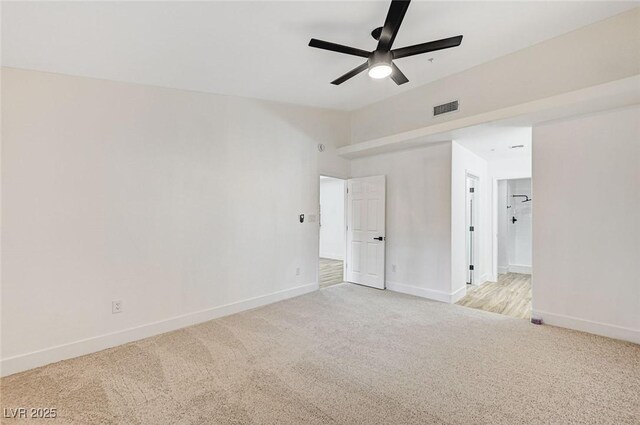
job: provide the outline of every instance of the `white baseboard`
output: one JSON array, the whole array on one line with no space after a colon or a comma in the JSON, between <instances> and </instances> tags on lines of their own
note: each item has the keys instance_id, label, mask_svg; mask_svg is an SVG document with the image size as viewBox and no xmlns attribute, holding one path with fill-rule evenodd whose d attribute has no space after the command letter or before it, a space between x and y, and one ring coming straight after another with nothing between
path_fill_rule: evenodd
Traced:
<instances>
[{"instance_id":1,"label":"white baseboard","mask_svg":"<svg viewBox=\"0 0 640 425\"><path fill-rule=\"evenodd\" d=\"M524 265L510 264L508 267L509 272L513 273L530 274L532 273L532 266L528 265Z\"/></svg>"},{"instance_id":2,"label":"white baseboard","mask_svg":"<svg viewBox=\"0 0 640 425\"><path fill-rule=\"evenodd\" d=\"M466 286L463 287L452 293L437 290L422 288L410 285L402 284L396 282L386 281L386 289L393 291L430 299L447 303L454 303L466 295Z\"/></svg>"},{"instance_id":3,"label":"white baseboard","mask_svg":"<svg viewBox=\"0 0 640 425\"><path fill-rule=\"evenodd\" d=\"M320 253L319 257L322 258L331 259L335 260L344 261L344 256L338 253L328 253L324 252L326 253Z\"/></svg>"},{"instance_id":4,"label":"white baseboard","mask_svg":"<svg viewBox=\"0 0 640 425\"><path fill-rule=\"evenodd\" d=\"M508 266L499 266L498 269L498 274L504 274L509 272L509 270Z\"/></svg>"},{"instance_id":5,"label":"white baseboard","mask_svg":"<svg viewBox=\"0 0 640 425\"><path fill-rule=\"evenodd\" d=\"M305 294L317 290L319 286L316 282L232 303L174 317L107 334L97 336L40 350L7 358L0 360L0 376L7 376L12 374L48 364L88 354L134 341L226 316Z\"/></svg>"},{"instance_id":6,"label":"white baseboard","mask_svg":"<svg viewBox=\"0 0 640 425\"><path fill-rule=\"evenodd\" d=\"M450 294L450 303L455 303L465 296L467 292L467 288L466 284L462 287L455 291Z\"/></svg>"},{"instance_id":7,"label":"white baseboard","mask_svg":"<svg viewBox=\"0 0 640 425\"><path fill-rule=\"evenodd\" d=\"M478 281L477 285L479 286L491 281L492 282L496 281L492 279L492 276L488 275L490 274L484 273L478 280Z\"/></svg>"},{"instance_id":8,"label":"white baseboard","mask_svg":"<svg viewBox=\"0 0 640 425\"><path fill-rule=\"evenodd\" d=\"M544 324L567 328L603 336L627 341L640 344L640 329L633 329L574 317L534 309L532 312L532 317L542 319Z\"/></svg>"}]
</instances>

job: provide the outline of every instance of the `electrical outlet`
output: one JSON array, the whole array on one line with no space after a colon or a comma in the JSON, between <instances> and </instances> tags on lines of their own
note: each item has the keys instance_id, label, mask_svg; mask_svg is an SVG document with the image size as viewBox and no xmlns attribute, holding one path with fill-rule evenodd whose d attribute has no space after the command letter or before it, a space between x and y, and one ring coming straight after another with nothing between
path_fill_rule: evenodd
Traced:
<instances>
[{"instance_id":1,"label":"electrical outlet","mask_svg":"<svg viewBox=\"0 0 640 425\"><path fill-rule=\"evenodd\" d=\"M396 264L392 264L391 268L394 273L397 271L397 267Z\"/></svg>"},{"instance_id":2,"label":"electrical outlet","mask_svg":"<svg viewBox=\"0 0 640 425\"><path fill-rule=\"evenodd\" d=\"M112 301L112 314L114 314L121 313L123 310L123 304L121 300L117 300L119 301Z\"/></svg>"},{"instance_id":3,"label":"electrical outlet","mask_svg":"<svg viewBox=\"0 0 640 425\"><path fill-rule=\"evenodd\" d=\"M300 268L298 268L300 267L296 268L296 276L299 276L300 274Z\"/></svg>"}]
</instances>

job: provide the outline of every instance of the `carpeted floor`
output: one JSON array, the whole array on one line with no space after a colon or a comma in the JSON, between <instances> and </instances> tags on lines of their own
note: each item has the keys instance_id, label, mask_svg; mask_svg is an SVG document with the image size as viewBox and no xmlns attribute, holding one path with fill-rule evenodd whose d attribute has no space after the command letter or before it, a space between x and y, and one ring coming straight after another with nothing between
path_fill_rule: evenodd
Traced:
<instances>
[{"instance_id":1,"label":"carpeted floor","mask_svg":"<svg viewBox=\"0 0 640 425\"><path fill-rule=\"evenodd\" d=\"M319 284L320 288L324 288L340 283L344 282L343 273L343 261L325 258L319 258Z\"/></svg>"},{"instance_id":2,"label":"carpeted floor","mask_svg":"<svg viewBox=\"0 0 640 425\"><path fill-rule=\"evenodd\" d=\"M307 295L108 350L1 379L2 407L54 407L58 409L58 420L36 420L32 423L83 424L476 424L634 424L640 424L640 346L549 326L535 326L524 320L350 284L340 284Z\"/></svg>"}]
</instances>

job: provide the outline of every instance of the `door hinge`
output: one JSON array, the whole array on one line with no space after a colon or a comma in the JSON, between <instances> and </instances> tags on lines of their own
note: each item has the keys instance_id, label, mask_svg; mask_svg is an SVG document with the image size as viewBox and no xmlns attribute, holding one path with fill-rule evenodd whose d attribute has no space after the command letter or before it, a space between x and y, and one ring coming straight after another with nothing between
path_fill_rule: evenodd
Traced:
<instances>
[{"instance_id":1,"label":"door hinge","mask_svg":"<svg viewBox=\"0 0 640 425\"><path fill-rule=\"evenodd\" d=\"M475 189L475 187L474 189L473 187L469 189L470 193L474 193Z\"/></svg>"},{"instance_id":2,"label":"door hinge","mask_svg":"<svg viewBox=\"0 0 640 425\"><path fill-rule=\"evenodd\" d=\"M474 226L470 226L469 229L469 230L473 232L474 230Z\"/></svg>"},{"instance_id":3,"label":"door hinge","mask_svg":"<svg viewBox=\"0 0 640 425\"><path fill-rule=\"evenodd\" d=\"M473 271L474 269L474 265L470 265L469 268L470 271Z\"/></svg>"}]
</instances>

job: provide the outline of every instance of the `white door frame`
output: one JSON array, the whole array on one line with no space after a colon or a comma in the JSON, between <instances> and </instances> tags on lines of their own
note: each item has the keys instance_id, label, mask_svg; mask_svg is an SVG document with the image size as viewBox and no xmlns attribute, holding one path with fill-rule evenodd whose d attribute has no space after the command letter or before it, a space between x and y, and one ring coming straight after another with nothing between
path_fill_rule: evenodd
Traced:
<instances>
[{"instance_id":1,"label":"white door frame","mask_svg":"<svg viewBox=\"0 0 640 425\"><path fill-rule=\"evenodd\" d=\"M477 230L479 222L480 213L481 181L480 177L467 170L465 173L465 251L466 263L467 283L477 284L478 273L480 270L480 239ZM468 202L470 196L469 191L468 179L472 179L475 181L474 185L473 200L471 212L466 209L470 206ZM470 262L475 263L473 273L469 268ZM471 234L470 227L472 224L475 230ZM470 239L472 242L472 251L469 246ZM468 276L472 276L471 280ZM471 253L471 258L468 257Z\"/></svg>"}]
</instances>

